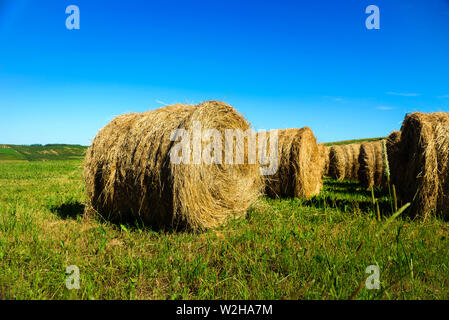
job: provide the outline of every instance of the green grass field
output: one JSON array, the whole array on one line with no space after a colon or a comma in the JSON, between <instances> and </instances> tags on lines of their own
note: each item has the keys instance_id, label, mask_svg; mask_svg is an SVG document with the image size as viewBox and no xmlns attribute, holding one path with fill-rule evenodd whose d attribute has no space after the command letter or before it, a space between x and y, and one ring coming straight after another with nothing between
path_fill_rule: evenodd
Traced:
<instances>
[{"instance_id":1,"label":"green grass field","mask_svg":"<svg viewBox=\"0 0 449 320\"><path fill-rule=\"evenodd\" d=\"M412 221L403 214L390 223L386 223L391 214L389 197L376 190L382 215L380 222L370 192L361 189L355 182L337 182L327 179L321 195L307 201L289 199L277 200L263 199L250 210L246 219L232 221L219 229L201 233L159 231L140 225L114 225L99 218L84 218L82 215L86 198L82 174L82 159L51 161L0 161L0 299L350 299L447 299L449 295L449 225L441 220ZM80 271L80 290L68 290L65 285L66 277L65 270L68 265L77 265ZM364 286L368 275L364 270L370 265L378 265L380 272L380 290L369 290Z\"/></svg>"}]
</instances>

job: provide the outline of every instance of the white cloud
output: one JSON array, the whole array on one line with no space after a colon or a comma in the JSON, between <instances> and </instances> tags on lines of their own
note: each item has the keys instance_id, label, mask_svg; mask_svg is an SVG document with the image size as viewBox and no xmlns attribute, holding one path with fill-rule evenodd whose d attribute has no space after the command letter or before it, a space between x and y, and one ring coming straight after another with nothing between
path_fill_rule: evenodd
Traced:
<instances>
[{"instance_id":1,"label":"white cloud","mask_svg":"<svg viewBox=\"0 0 449 320\"><path fill-rule=\"evenodd\" d=\"M449 98L449 94L444 94L446 95L439 96L436 98Z\"/></svg>"},{"instance_id":2,"label":"white cloud","mask_svg":"<svg viewBox=\"0 0 449 320\"><path fill-rule=\"evenodd\" d=\"M391 92L386 92L386 94L391 95L401 96L410 97L418 96L421 94L415 93L411 93L397 92L393 92L389 91Z\"/></svg>"},{"instance_id":3,"label":"white cloud","mask_svg":"<svg viewBox=\"0 0 449 320\"><path fill-rule=\"evenodd\" d=\"M375 109L382 110L390 110L394 109L393 107L385 106L379 106Z\"/></svg>"},{"instance_id":4,"label":"white cloud","mask_svg":"<svg viewBox=\"0 0 449 320\"><path fill-rule=\"evenodd\" d=\"M341 97L329 96L328 96L323 96L323 98L333 100L331 101L340 102L346 101Z\"/></svg>"}]
</instances>

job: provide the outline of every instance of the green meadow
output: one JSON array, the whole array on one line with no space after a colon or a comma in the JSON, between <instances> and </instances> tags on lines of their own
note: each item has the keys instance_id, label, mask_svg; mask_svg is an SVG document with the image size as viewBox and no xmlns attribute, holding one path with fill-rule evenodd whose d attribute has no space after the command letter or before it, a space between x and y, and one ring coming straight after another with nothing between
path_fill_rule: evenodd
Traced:
<instances>
[{"instance_id":1,"label":"green meadow","mask_svg":"<svg viewBox=\"0 0 449 320\"><path fill-rule=\"evenodd\" d=\"M83 212L86 199L82 171L82 160L85 146L0 146L0 168L0 299L449 299L449 225L440 219L412 220L407 215L407 209L399 215L389 194L379 189L364 191L356 182L325 179L324 187L320 195L309 200L291 199L262 199L250 209L246 219L234 220L216 230L199 233L154 230L149 226L139 224L115 225L99 217L84 217ZM80 273L80 288L71 290L66 288L66 268L71 265L78 266ZM370 275L365 271L370 264L379 268L380 289L368 289L365 282Z\"/></svg>"}]
</instances>

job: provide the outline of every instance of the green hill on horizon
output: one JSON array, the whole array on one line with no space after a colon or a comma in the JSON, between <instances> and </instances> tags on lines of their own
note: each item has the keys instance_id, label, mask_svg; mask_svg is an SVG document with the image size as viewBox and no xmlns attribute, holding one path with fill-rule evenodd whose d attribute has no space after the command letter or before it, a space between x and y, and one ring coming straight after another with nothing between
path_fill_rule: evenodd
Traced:
<instances>
[{"instance_id":1,"label":"green hill on horizon","mask_svg":"<svg viewBox=\"0 0 449 320\"><path fill-rule=\"evenodd\" d=\"M81 159L83 158L88 147L87 146L63 144L53 144L41 145L37 144L31 145L16 145L0 144L0 161L4 160L15 161L13 160L32 161L63 160L76 159Z\"/></svg>"},{"instance_id":2,"label":"green hill on horizon","mask_svg":"<svg viewBox=\"0 0 449 320\"><path fill-rule=\"evenodd\" d=\"M350 144L355 143L359 143L376 141L384 139L387 139L384 137L378 137L374 138L369 138L361 139L347 140L332 142L330 142L324 143L325 146L340 145Z\"/></svg>"},{"instance_id":3,"label":"green hill on horizon","mask_svg":"<svg viewBox=\"0 0 449 320\"><path fill-rule=\"evenodd\" d=\"M38 144L26 145L22 145L0 144L0 161L38 161L59 160L80 159L84 158L88 146L65 144L48 144L44 145ZM352 143L360 143L370 141L375 141L385 139L381 137L376 138L371 138L352 140L348 140L324 143L326 146L347 144Z\"/></svg>"}]
</instances>

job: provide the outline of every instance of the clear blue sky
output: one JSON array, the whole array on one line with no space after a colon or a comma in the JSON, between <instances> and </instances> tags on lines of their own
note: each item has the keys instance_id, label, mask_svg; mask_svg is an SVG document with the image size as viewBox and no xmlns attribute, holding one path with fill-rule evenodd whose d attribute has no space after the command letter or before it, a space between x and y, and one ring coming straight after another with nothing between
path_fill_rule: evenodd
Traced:
<instances>
[{"instance_id":1,"label":"clear blue sky","mask_svg":"<svg viewBox=\"0 0 449 320\"><path fill-rule=\"evenodd\" d=\"M407 111L449 111L449 0L406 0L261 1L236 0L172 1L127 1L74 0L66 1L0 0L0 143L22 144L43 143L74 143L88 145L98 131L115 116L130 111L141 112L177 102L195 103L212 99L225 101L244 114L256 129L267 129L310 126L321 142L386 135L399 127ZM367 30L365 26L365 7L375 3L380 9L380 30ZM72 3L80 7L80 30L67 30L65 8Z\"/></svg>"}]
</instances>

